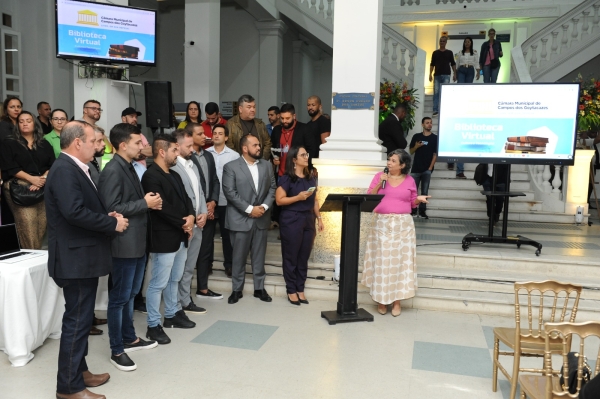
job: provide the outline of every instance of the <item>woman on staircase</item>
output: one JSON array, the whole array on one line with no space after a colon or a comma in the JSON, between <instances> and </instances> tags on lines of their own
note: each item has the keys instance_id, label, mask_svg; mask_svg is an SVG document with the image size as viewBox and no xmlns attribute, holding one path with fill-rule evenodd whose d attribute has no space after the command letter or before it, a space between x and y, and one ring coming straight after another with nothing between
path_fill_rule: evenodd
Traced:
<instances>
[{"instance_id":1,"label":"woman on staircase","mask_svg":"<svg viewBox=\"0 0 600 399\"><path fill-rule=\"evenodd\" d=\"M368 194L383 194L384 196L380 203L374 210L375 216L368 237L361 283L370 289L370 295L378 304L378 312L383 315L387 313L387 306L393 304L391 313L395 317L399 316L401 312L400 300L408 299L414 297L417 288L416 259L416 241L415 230L411 210L421 203L428 203L429 196L418 196L415 181L409 174L411 166L411 157L406 151L398 149L389 154L387 164L388 173L380 172L375 175L368 189Z\"/></svg>"}]
</instances>

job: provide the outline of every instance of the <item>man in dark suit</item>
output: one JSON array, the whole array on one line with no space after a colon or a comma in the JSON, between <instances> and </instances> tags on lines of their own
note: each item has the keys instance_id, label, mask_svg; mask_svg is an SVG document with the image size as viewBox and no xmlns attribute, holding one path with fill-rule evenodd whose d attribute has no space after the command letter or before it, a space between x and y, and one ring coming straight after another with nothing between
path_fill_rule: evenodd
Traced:
<instances>
[{"instance_id":1,"label":"man in dark suit","mask_svg":"<svg viewBox=\"0 0 600 399\"><path fill-rule=\"evenodd\" d=\"M226 227L230 232L233 249L232 270L232 285L233 291L228 300L230 304L237 303L241 297L245 280L246 259L251 250L251 260L254 279L254 296L266 302L271 302L271 298L264 288L265 271L264 263L267 241L267 230L270 225L270 208L273 204L276 187L273 169L270 163L261 159L261 148L259 140L254 135L245 135L240 140L240 147L242 151L242 157L226 164L223 169L223 181L222 185L227 202Z\"/></svg>"},{"instance_id":2,"label":"man in dark suit","mask_svg":"<svg viewBox=\"0 0 600 399\"><path fill-rule=\"evenodd\" d=\"M214 256L214 238L216 226L215 211L219 200L220 190L220 184L216 169L216 165L213 156L204 150L206 139L205 131L203 125L192 123L186 126L186 130L192 134L194 152L191 159L199 170L201 187L204 194L207 207L207 220L202 230L202 242L196 263L197 279L200 284L197 288L196 298L205 299L222 299L222 296L211 291L206 284L208 280L208 276L212 271Z\"/></svg>"},{"instance_id":3,"label":"man in dark suit","mask_svg":"<svg viewBox=\"0 0 600 399\"><path fill-rule=\"evenodd\" d=\"M406 105L400 104L394 108L392 113L379 125L379 129L378 136L382 143L381 145L385 147L388 154L397 149L406 149L407 143L402 127L402 123L406 116L407 110Z\"/></svg>"},{"instance_id":4,"label":"man in dark suit","mask_svg":"<svg viewBox=\"0 0 600 399\"><path fill-rule=\"evenodd\" d=\"M145 341L136 335L132 317L134 296L140 291L145 269L146 257L146 240L148 209L160 210L162 206L160 195L153 193L144 194L140 181L132 164L133 160L138 158L143 148L141 132L137 126L125 123L114 125L110 132L110 141L116 152L113 158L104 168L100 176L99 191L109 211L116 211L129 219L129 227L127 231L114 237L111 243L113 267L112 275L112 288L109 292L109 300L107 312L112 364L118 369L124 371L134 371L138 366L128 357L127 352L155 348L158 344L154 341Z\"/></svg>"},{"instance_id":5,"label":"man in dark suit","mask_svg":"<svg viewBox=\"0 0 600 399\"><path fill-rule=\"evenodd\" d=\"M106 397L89 392L85 387L96 387L110 379L108 374L95 375L89 372L85 359L88 351L88 339L93 317L98 278L111 272L110 237L117 232L124 232L129 221L120 214L108 211L91 179L87 165L93 157L95 140L93 127L82 120L67 123L61 133L61 153L51 168L45 187L45 201L48 224L48 270L57 285L63 288L65 307L59 353L56 397L68 399L98 399Z\"/></svg>"},{"instance_id":6,"label":"man in dark suit","mask_svg":"<svg viewBox=\"0 0 600 399\"><path fill-rule=\"evenodd\" d=\"M146 337L161 344L167 344L171 341L162 328L160 310L161 294L164 294L165 310L164 328L192 328L196 325L188 318L183 310L178 310L178 286L183 274L187 255L188 240L193 236L193 227L196 221L194 208L190 199L187 195L181 177L169 168L176 164L179 151L176 139L169 134L161 134L154 139L153 148L154 163L147 169L142 178L142 183L145 193L154 193L159 194L163 202L161 210L150 210L151 227L149 243L152 266L150 281L146 294L147 316L148 328Z\"/></svg>"}]
</instances>

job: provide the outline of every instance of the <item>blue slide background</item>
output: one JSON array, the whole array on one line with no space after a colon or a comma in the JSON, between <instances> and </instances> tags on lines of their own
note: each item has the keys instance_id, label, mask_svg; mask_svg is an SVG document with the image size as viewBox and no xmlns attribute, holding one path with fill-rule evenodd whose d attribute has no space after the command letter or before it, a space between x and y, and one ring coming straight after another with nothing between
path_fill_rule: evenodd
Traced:
<instances>
[{"instance_id":1,"label":"blue slide background","mask_svg":"<svg viewBox=\"0 0 600 399\"><path fill-rule=\"evenodd\" d=\"M558 136L558 140L554 154L557 155L571 155L572 148L574 140L574 124L573 119L566 118L562 119L528 119L506 118L444 118L443 131L441 130L439 136L439 154L450 152L462 152L466 156L472 153L501 153L503 152L507 137L518 136L526 136L528 132L534 129L546 126ZM503 131L495 131L493 145L487 145L491 140L480 140L486 143L481 145L473 144L463 144L463 142L473 143L476 139L462 138L462 131L454 130L455 123L467 124L503 125ZM472 132L481 134L492 133L492 131L481 131L473 130Z\"/></svg>"},{"instance_id":2,"label":"blue slide background","mask_svg":"<svg viewBox=\"0 0 600 399\"><path fill-rule=\"evenodd\" d=\"M111 44L124 44L125 41L136 39L145 46L145 52L144 59L136 60L151 63L155 62L155 45L156 35L151 35L132 32L124 32L112 30L101 29L85 26L59 25L58 30L58 54L67 53L71 55L75 54L82 57L107 58L108 50ZM69 36L68 30L106 35L106 40L88 38L77 36ZM77 38L87 39L95 41L100 40L100 46L76 43ZM118 60L117 58L109 58L111 59Z\"/></svg>"}]
</instances>

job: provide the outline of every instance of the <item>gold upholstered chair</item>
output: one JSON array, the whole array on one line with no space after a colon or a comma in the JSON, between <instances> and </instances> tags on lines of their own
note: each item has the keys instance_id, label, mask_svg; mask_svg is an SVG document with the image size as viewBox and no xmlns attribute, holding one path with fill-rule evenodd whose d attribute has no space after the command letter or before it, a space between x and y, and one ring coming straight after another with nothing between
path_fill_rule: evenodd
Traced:
<instances>
[{"instance_id":1,"label":"gold upholstered chair","mask_svg":"<svg viewBox=\"0 0 600 399\"><path fill-rule=\"evenodd\" d=\"M497 392L498 368L511 384L510 399L515 399L518 381L519 372L544 373L543 368L521 368L521 357L544 357L545 339L544 324L548 322L564 322L567 318L572 324L575 320L582 288L581 286L553 281L515 283L515 328L494 328L493 383L492 391ZM508 373L499 360L500 355L514 357L512 374ZM558 354L562 353L562 344L560 340L550 338L550 352ZM509 347L512 351L500 351L500 342ZM527 309L527 319L522 321L522 310Z\"/></svg>"},{"instance_id":2,"label":"gold upholstered chair","mask_svg":"<svg viewBox=\"0 0 600 399\"><path fill-rule=\"evenodd\" d=\"M571 383L568 378L569 374L568 363L568 354L570 350L573 335L579 336L580 343L576 351L580 354L585 354L585 343L587 338L592 337L600 338L600 322L572 323L566 322L562 323L545 323L545 354L544 359L545 367L545 376L522 374L519 378L521 389L521 399L547 399L570 398L579 398L579 394L582 387L582 380L585 356L578 356L577 379L577 392L571 395L568 391L568 387ZM589 346L596 346L595 369L590 371L590 380L600 372L600 346L596 338ZM557 367L553 369L551 348L558 339L561 347L562 362L557 362ZM562 365L565 377L562 386L560 383L559 372Z\"/></svg>"}]
</instances>

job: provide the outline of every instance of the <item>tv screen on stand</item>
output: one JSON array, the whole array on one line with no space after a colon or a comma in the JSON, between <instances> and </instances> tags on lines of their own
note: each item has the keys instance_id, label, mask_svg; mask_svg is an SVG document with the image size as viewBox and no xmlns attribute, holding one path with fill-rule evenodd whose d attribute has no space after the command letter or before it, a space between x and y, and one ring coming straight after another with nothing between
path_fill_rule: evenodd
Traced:
<instances>
[{"instance_id":1,"label":"tv screen on stand","mask_svg":"<svg viewBox=\"0 0 600 399\"><path fill-rule=\"evenodd\" d=\"M575 83L518 83L477 85L467 84L442 84L440 99L438 160L450 162L466 162L508 164L536 164L573 165L576 140L579 91L579 85Z\"/></svg>"},{"instance_id":2,"label":"tv screen on stand","mask_svg":"<svg viewBox=\"0 0 600 399\"><path fill-rule=\"evenodd\" d=\"M156 66L156 11L108 4L74 0L56 0L56 40L57 58L76 59L94 62Z\"/></svg>"}]
</instances>

